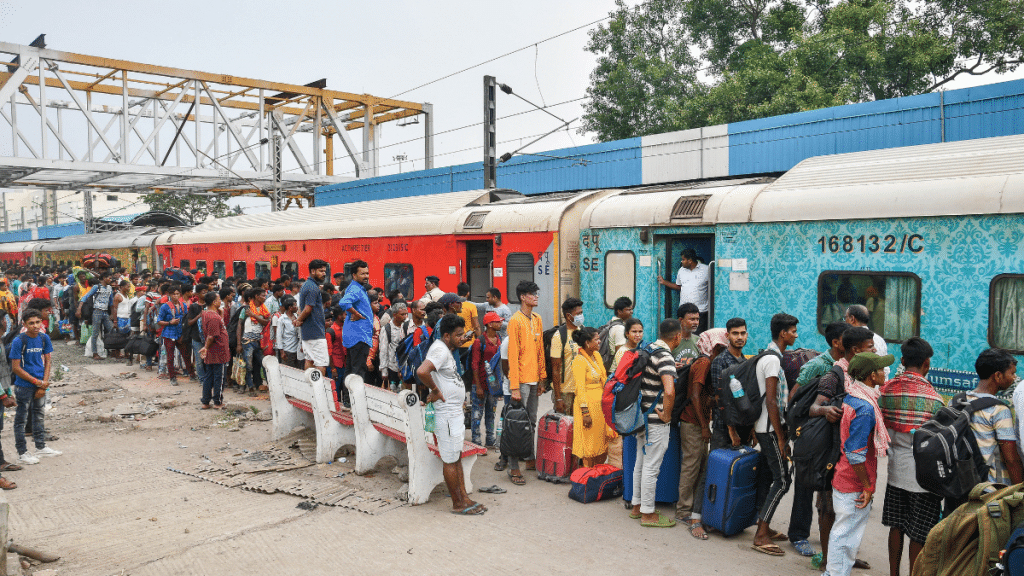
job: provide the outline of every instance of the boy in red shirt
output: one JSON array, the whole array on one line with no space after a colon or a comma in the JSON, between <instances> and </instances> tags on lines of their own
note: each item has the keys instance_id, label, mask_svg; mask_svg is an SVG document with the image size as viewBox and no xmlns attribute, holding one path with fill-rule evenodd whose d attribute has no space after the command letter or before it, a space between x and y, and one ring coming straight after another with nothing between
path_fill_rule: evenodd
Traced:
<instances>
[{"instance_id":1,"label":"boy in red shirt","mask_svg":"<svg viewBox=\"0 0 1024 576\"><path fill-rule=\"evenodd\" d=\"M328 369L328 377L334 379L339 399L349 408L349 399L347 390L344 385L346 349L342 341L343 327L346 312L339 307L332 308L333 323L326 327L325 334L327 341L327 346L330 356L330 365Z\"/></svg>"}]
</instances>

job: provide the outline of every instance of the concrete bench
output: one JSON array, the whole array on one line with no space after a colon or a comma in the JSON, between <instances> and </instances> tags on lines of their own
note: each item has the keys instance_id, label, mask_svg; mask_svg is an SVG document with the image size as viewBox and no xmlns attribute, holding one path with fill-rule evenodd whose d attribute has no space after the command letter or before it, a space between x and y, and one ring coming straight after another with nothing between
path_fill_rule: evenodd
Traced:
<instances>
[{"instance_id":1,"label":"concrete bench","mask_svg":"<svg viewBox=\"0 0 1024 576\"><path fill-rule=\"evenodd\" d=\"M272 356L264 356L263 363L267 375L272 414L272 439L277 440L289 434L295 427L302 425L315 431L317 447L316 462L321 463L332 461L338 450L345 445L358 445L352 413L338 402L336 382L325 377L314 368L304 371L282 365Z\"/></svg>"},{"instance_id":2,"label":"concrete bench","mask_svg":"<svg viewBox=\"0 0 1024 576\"><path fill-rule=\"evenodd\" d=\"M360 474L370 473L382 457L391 455L409 466L409 502L413 505L426 503L432 490L444 481L442 464L434 435L424 430L425 409L415 392L405 390L397 394L386 389L366 385L358 375L349 375L344 382L349 391L356 436L355 473ZM471 471L478 456L487 452L485 447L464 441L461 460L467 492L472 494Z\"/></svg>"}]
</instances>

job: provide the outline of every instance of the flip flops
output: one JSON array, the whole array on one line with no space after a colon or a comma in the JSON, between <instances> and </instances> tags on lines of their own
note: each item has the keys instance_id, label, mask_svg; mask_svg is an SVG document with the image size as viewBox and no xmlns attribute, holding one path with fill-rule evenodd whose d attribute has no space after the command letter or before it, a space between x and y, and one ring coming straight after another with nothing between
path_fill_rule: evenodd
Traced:
<instances>
[{"instance_id":1,"label":"flip flops","mask_svg":"<svg viewBox=\"0 0 1024 576\"><path fill-rule=\"evenodd\" d=\"M478 492L484 493L497 494L502 494L508 491L495 485L491 486L478 489Z\"/></svg>"},{"instance_id":2,"label":"flip flops","mask_svg":"<svg viewBox=\"0 0 1024 576\"><path fill-rule=\"evenodd\" d=\"M668 528L676 526L676 522L674 519L659 513L658 516L658 520L654 522L645 522L641 521L641 526L645 527L660 528Z\"/></svg>"},{"instance_id":3,"label":"flip flops","mask_svg":"<svg viewBox=\"0 0 1024 576\"><path fill-rule=\"evenodd\" d=\"M525 485L525 478L521 475L521 471L519 475L514 475L512 470L510 470L506 473L514 485L521 486Z\"/></svg>"},{"instance_id":4,"label":"flip flops","mask_svg":"<svg viewBox=\"0 0 1024 576\"><path fill-rule=\"evenodd\" d=\"M774 556L784 556L785 553L780 547L773 543L761 545L753 544L752 549L767 555Z\"/></svg>"},{"instance_id":5,"label":"flip flops","mask_svg":"<svg viewBox=\"0 0 1024 576\"><path fill-rule=\"evenodd\" d=\"M463 510L452 510L452 514L459 515L472 516L479 515L483 515L487 510L481 503L477 503Z\"/></svg>"}]
</instances>

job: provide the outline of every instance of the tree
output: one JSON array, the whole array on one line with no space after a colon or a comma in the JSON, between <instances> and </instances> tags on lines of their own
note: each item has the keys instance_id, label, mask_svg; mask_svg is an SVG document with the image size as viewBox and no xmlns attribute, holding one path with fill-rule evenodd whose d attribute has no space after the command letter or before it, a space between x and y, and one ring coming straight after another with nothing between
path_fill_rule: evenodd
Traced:
<instances>
[{"instance_id":1,"label":"tree","mask_svg":"<svg viewBox=\"0 0 1024 576\"><path fill-rule=\"evenodd\" d=\"M655 0L630 8L619 0L609 23L592 31L587 49L599 56L591 78L582 131L592 131L604 140L732 122L830 106L923 93L938 89L960 76L1012 71L1024 62L1024 8L1019 0ZM651 81L648 70L656 71Z\"/></svg>"},{"instance_id":2,"label":"tree","mask_svg":"<svg viewBox=\"0 0 1024 576\"><path fill-rule=\"evenodd\" d=\"M229 207L224 197L217 195L209 195L160 193L144 195L143 201L150 206L151 210L165 211L173 214L193 225L201 223L211 216L222 217L229 215Z\"/></svg>"}]
</instances>

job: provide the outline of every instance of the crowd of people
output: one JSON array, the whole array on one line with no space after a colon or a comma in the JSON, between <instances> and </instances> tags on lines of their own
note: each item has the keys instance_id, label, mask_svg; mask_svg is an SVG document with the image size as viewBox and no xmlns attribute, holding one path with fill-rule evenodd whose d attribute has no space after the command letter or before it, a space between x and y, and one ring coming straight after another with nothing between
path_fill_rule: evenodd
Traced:
<instances>
[{"instance_id":1,"label":"crowd of people","mask_svg":"<svg viewBox=\"0 0 1024 576\"><path fill-rule=\"evenodd\" d=\"M261 359L273 354L283 366L318 370L339 382L352 373L372 385L417 391L434 408L434 428L455 512L471 516L487 512L465 492L460 460L467 427L473 442L496 449L501 428L498 408L513 402L524 406L535 432L539 398L550 389L555 412L573 416L572 454L583 467L604 463L618 436L600 409L605 384L629 352L646 351L639 402L648 422L636 433L637 449L629 515L646 527L671 527L681 521L696 540L707 540L712 530L701 521L710 453L744 445L759 450L756 528L751 548L770 556L784 556L783 540L830 576L846 575L865 564L856 558L874 498L879 459L889 459L881 523L889 529L890 573L898 575L906 537L912 566L933 526L961 502L945 501L917 485L911 436L945 404L926 378L934 349L917 336L900 343L902 365L896 367L883 339L868 328L871 313L862 305L849 306L844 320L823 326L828 349L808 360L787 378L783 358L798 338L799 318L781 312L770 319L770 339L751 358L746 320L732 317L721 327L708 326L707 270L692 251L684 251L676 282L658 281L680 295L676 316L649 328L633 315L634 302L626 296L615 300L611 318L588 324L580 298L566 298L558 328L546 332L536 309L540 288L527 280L515 287L520 309L513 313L497 288L490 288L481 307L468 301L470 287L464 283L447 293L436 276L427 276L420 298L372 286L367 262L352 262L349 273L327 278L328 262L313 259L306 278L246 279L179 271L131 274L123 270L37 269L13 271L0 278L0 328L3 332L0 409L15 408L16 463L0 459L0 474L61 454L48 446L42 411L51 376L52 336L84 347L85 356L98 360L113 357L179 384L179 377L202 382L202 409L223 408L225 387L250 396L266 390ZM807 417L826 419L840 430L841 453L827 486L794 485L790 456L794 432L787 421L787 407L802 386L818 387ZM971 424L992 483L1024 483L1024 466L1018 449L1021 433L1006 402L999 400L971 413ZM749 360L763 401L760 416L751 426L727 426L721 376ZM966 399L995 398L1015 383L1016 359L1005 351L990 349L980 353L976 365L979 383ZM678 499L673 517L657 512L654 495L673 426L678 426L681 450ZM527 456L502 454L495 466L517 485L526 484L525 471L536 469L535 452ZM783 496L792 490L793 502L786 534L771 527ZM821 552L808 542L816 509ZM1012 395L1017 413L1024 409L1024 386ZM410 348L426 350L410 372ZM28 452L25 434L31 431L36 451ZM346 387L338 386L339 401L348 404ZM0 488L11 489L16 484L0 476Z\"/></svg>"}]
</instances>

